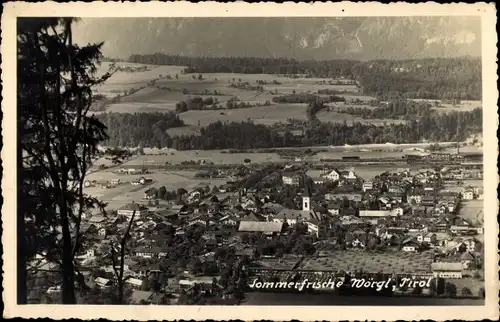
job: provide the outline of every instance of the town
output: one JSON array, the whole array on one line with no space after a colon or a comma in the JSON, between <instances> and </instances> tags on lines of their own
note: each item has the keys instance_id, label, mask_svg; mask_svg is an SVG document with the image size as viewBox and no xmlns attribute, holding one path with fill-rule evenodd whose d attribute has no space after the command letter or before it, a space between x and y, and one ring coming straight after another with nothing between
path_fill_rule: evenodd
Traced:
<instances>
[{"instance_id":1,"label":"town","mask_svg":"<svg viewBox=\"0 0 500 322\"><path fill-rule=\"evenodd\" d=\"M141 200L131 200L115 210L94 209L83 214L81 230L85 237L84 245L77 257L80 277L98 294L110 293L121 269L127 301L133 304L164 304L243 303L252 297L251 282L288 282L342 280L346 286L349 278L369 278L374 281L394 280L391 292L402 296L417 296L484 297L484 290L480 282L483 278L483 217L482 208L483 190L477 183L482 181L481 167L478 162L447 165L443 162L430 166L425 164L389 169L370 178L363 178L357 174L355 166L341 169L324 166L322 170L308 162L298 162L243 165L218 169L211 164L211 175L228 178L225 184L197 187L190 191L182 188L170 191L154 181L156 170L116 169L114 179L101 185L101 189L111 189L117 185L136 186L144 194ZM113 293L86 300L102 303L112 302ZM44 269L38 262L38 275L50 274L50 264ZM58 293L60 288L53 286L47 288L45 297ZM433 282L420 288L418 281L433 278ZM343 292L331 289L305 290L311 292ZM144 172L141 177L127 182L127 177ZM97 183L88 181L85 186L90 187ZM279 290L266 289L257 291L270 292Z\"/></svg>"}]
</instances>

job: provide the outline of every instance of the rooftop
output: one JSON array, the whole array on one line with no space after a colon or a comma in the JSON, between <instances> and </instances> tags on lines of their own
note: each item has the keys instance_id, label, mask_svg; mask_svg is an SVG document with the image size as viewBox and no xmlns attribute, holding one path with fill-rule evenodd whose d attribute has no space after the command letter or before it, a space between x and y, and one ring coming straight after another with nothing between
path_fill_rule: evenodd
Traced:
<instances>
[{"instance_id":1,"label":"rooftop","mask_svg":"<svg viewBox=\"0 0 500 322\"><path fill-rule=\"evenodd\" d=\"M283 222L266 222L246 221L241 221L239 226L238 231L251 232L281 232L283 226Z\"/></svg>"}]
</instances>

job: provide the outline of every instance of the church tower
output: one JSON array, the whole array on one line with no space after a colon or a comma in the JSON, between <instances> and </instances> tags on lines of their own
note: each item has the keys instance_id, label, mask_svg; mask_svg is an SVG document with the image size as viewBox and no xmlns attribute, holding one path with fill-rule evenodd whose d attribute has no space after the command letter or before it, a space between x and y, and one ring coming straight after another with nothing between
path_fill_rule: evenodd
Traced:
<instances>
[{"instance_id":1,"label":"church tower","mask_svg":"<svg viewBox=\"0 0 500 322\"><path fill-rule=\"evenodd\" d=\"M310 201L312 193L311 194L311 189L309 183L306 182L305 185L305 189L304 193L302 197L302 210L305 211L311 211L311 203Z\"/></svg>"}]
</instances>

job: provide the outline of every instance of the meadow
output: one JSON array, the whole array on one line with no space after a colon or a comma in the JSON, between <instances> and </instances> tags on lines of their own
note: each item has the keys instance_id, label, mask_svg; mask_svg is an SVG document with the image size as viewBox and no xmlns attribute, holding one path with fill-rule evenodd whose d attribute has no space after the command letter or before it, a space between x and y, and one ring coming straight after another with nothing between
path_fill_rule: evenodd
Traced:
<instances>
[{"instance_id":1,"label":"meadow","mask_svg":"<svg viewBox=\"0 0 500 322\"><path fill-rule=\"evenodd\" d=\"M110 181L114 179L120 179L123 183L113 188L101 188L100 186L88 187L84 189L85 193L97 198L101 201L108 203L106 208L110 210L119 208L124 205L133 201L138 202L142 202L146 190L152 187L158 188L164 186L169 191L183 188L190 191L198 187L207 186L211 188L215 185L219 186L226 183L226 179L214 179L206 180L195 178L195 171L167 171L155 172L154 174L136 175L117 174L110 171L99 171L88 175L87 180L95 180L100 182ZM129 183L135 181L144 176L153 178L154 181L152 185L142 186L136 186Z\"/></svg>"},{"instance_id":2,"label":"meadow","mask_svg":"<svg viewBox=\"0 0 500 322\"><path fill-rule=\"evenodd\" d=\"M482 221L484 216L483 211L484 204L483 200L463 200L461 204L460 214L459 215L466 220L474 224L479 223Z\"/></svg>"},{"instance_id":3,"label":"meadow","mask_svg":"<svg viewBox=\"0 0 500 322\"><path fill-rule=\"evenodd\" d=\"M438 105L439 106L434 106L433 109L441 113L448 113L454 111L458 111L456 112L463 111L461 112L467 111L471 111L475 109L476 108L481 108L482 106L482 102L478 100L464 100L457 104L446 103L442 103L438 100L437 99ZM415 101L425 101L434 104L437 100L417 99L412 99Z\"/></svg>"},{"instance_id":4,"label":"meadow","mask_svg":"<svg viewBox=\"0 0 500 322\"><path fill-rule=\"evenodd\" d=\"M236 97L239 101L256 105L262 105L267 102L272 102L274 96L296 93L304 93L317 94L319 90L332 90L341 92L337 96L344 96L349 104L332 104L337 108L352 106L356 107L354 100L367 101L374 99L369 96L361 95L356 85L350 84L350 80L339 80L315 78L294 78L277 75L257 74L213 73L201 74L202 78L198 78L200 74L182 74L183 66L162 66L121 63L116 64L121 67L135 67L146 66L148 70L131 72L119 70L104 83L95 88L95 93L103 95L109 99L121 95L112 103L107 104L106 111L120 113L149 112L163 112L174 111L177 102L197 96L215 98L224 108L227 101ZM272 105L228 110L205 110L188 111L180 114L180 118L188 125L168 132L171 135L199 134L198 127L207 125L217 120L238 122L251 120L257 123L269 125L291 118L302 120L306 120L306 104L278 104L272 103ZM317 116L321 121L350 123L356 121L378 125L383 125L385 121L389 123L394 120L373 120L356 118L348 114L329 111L321 111ZM263 86L263 91L242 89L229 86L230 84L247 83L252 86ZM103 74L109 69L110 63L103 63L97 74ZM371 107L365 104L358 107ZM154 80L154 84L149 83Z\"/></svg>"}]
</instances>

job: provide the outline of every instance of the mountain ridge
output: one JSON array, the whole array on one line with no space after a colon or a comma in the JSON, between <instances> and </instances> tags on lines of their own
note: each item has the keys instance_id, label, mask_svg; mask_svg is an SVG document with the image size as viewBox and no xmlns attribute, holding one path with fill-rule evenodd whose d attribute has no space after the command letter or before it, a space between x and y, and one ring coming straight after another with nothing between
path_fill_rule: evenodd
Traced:
<instances>
[{"instance_id":1,"label":"mountain ridge","mask_svg":"<svg viewBox=\"0 0 500 322\"><path fill-rule=\"evenodd\" d=\"M167 54L200 57L238 56L243 57L280 57L301 60L322 60L337 59L368 60L388 59L393 60L445 57L481 57L481 30L480 19L475 17L458 17L377 17L321 18L101 18L83 19L75 25L75 39L82 43L105 41L102 53L106 56L126 58L133 54L149 54L160 52Z\"/></svg>"}]
</instances>

